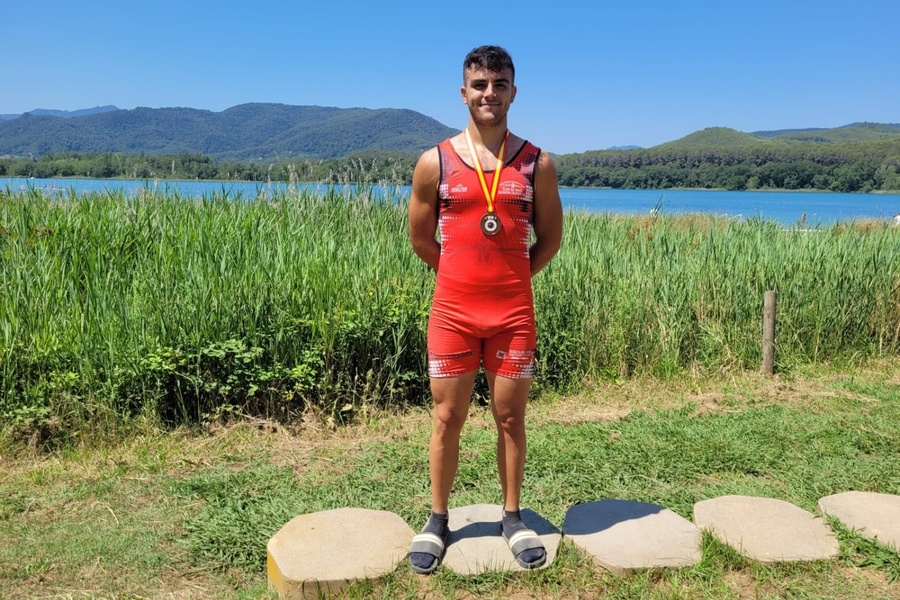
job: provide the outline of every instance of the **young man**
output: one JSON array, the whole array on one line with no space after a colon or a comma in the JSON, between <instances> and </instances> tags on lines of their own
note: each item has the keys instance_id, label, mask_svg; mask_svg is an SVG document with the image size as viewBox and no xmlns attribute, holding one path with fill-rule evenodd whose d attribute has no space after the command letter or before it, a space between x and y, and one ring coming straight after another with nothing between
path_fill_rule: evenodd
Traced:
<instances>
[{"instance_id":1,"label":"young man","mask_svg":"<svg viewBox=\"0 0 900 600\"><path fill-rule=\"evenodd\" d=\"M422 532L414 537L410 553L410 565L417 573L432 573L440 564L448 537L448 501L458 464L460 433L467 416L477 370L483 363L489 387L492 411L498 432L497 462L503 497L502 533L518 563L525 568L539 568L547 559L540 538L522 523L519 513L526 449L524 417L534 366L536 339L531 279L558 251L562 235L562 214L556 170L550 156L521 138L508 132L507 113L516 96L514 62L503 48L483 45L469 53L464 60L462 99L469 111L467 130L423 154L415 167L409 209L410 238L414 252L438 273L428 329L428 363L434 406L429 456L433 511ZM441 241L435 239L439 226Z\"/></svg>"}]
</instances>

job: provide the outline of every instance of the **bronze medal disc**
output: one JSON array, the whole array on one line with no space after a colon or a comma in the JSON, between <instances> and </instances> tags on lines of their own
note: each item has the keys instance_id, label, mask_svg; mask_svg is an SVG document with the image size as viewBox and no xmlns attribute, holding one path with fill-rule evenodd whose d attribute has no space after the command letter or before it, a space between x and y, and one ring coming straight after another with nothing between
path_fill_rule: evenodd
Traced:
<instances>
[{"instance_id":1,"label":"bronze medal disc","mask_svg":"<svg viewBox=\"0 0 900 600\"><path fill-rule=\"evenodd\" d=\"M481 229L485 235L492 236L498 233L502 226L499 217L496 212L488 212L483 215L480 223Z\"/></svg>"}]
</instances>

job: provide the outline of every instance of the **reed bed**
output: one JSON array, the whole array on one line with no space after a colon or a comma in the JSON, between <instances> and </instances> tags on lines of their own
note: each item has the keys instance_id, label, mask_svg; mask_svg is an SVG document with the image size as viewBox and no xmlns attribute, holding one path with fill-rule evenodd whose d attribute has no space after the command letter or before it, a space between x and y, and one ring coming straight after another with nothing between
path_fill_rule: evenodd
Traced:
<instances>
[{"instance_id":1,"label":"reed bed","mask_svg":"<svg viewBox=\"0 0 900 600\"><path fill-rule=\"evenodd\" d=\"M56 423L63 432L151 413L167 422L192 422L238 410L283 419L312 408L337 421L374 405L418 404L426 401L425 332L434 275L409 249L405 199L363 186L269 193L264 187L254 199L221 193L198 198L181 197L177 192L146 190L134 196L114 192L48 197L39 190L0 192L0 282L0 421L7 423ZM537 389L564 390L596 377L619 378L647 372L664 378L693 369L757 369L760 360L763 292L779 291L776 367L784 372L800 364L897 354L900 349L900 231L886 226L845 224L803 232L762 220L732 221L703 216L618 217L569 213L561 253L534 281L539 330Z\"/></svg>"}]
</instances>

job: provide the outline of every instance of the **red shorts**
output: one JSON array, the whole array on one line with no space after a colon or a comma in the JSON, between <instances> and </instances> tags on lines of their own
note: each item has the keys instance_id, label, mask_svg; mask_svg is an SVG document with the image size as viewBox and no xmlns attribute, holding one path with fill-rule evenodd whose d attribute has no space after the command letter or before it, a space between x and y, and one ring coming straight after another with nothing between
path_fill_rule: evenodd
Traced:
<instances>
[{"instance_id":1,"label":"red shorts","mask_svg":"<svg viewBox=\"0 0 900 600\"><path fill-rule=\"evenodd\" d=\"M432 314L428 329L428 375L433 378L452 377L477 370L483 361L484 369L499 376L512 379L533 379L536 342L536 336L533 324L497 331L478 332L487 336L481 337L473 332L465 332L456 327L450 326Z\"/></svg>"}]
</instances>

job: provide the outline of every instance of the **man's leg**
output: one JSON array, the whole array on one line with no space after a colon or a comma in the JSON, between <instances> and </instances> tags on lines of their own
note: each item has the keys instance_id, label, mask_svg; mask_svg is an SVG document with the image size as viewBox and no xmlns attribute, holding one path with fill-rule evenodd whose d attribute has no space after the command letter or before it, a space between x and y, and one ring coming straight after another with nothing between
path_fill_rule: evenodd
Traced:
<instances>
[{"instance_id":1,"label":"man's leg","mask_svg":"<svg viewBox=\"0 0 900 600\"><path fill-rule=\"evenodd\" d=\"M429 449L429 461L432 496L432 510L437 513L447 513L449 497L458 466L460 434L468 414L473 386L477 370L454 377L440 378L431 378L431 388L434 399L433 426Z\"/></svg>"},{"instance_id":2,"label":"man's leg","mask_svg":"<svg viewBox=\"0 0 900 600\"><path fill-rule=\"evenodd\" d=\"M432 513L422 531L414 537L409 558L411 567L418 573L429 574L439 566L449 532L448 511L449 497L458 466L460 434L468 413L473 385L477 371L472 371L459 376L431 379L432 394L434 398L433 425L429 449L429 461L432 496Z\"/></svg>"},{"instance_id":3,"label":"man's leg","mask_svg":"<svg viewBox=\"0 0 900 600\"><path fill-rule=\"evenodd\" d=\"M522 522L519 511L526 453L525 410L532 379L511 379L488 372L487 376L492 399L491 406L498 432L497 451L497 463L503 497L502 531L518 563L525 568L537 568L546 562L546 551L537 535Z\"/></svg>"},{"instance_id":4,"label":"man's leg","mask_svg":"<svg viewBox=\"0 0 900 600\"><path fill-rule=\"evenodd\" d=\"M497 463L503 498L504 509L508 511L519 510L520 498L526 454L525 412L532 379L510 379L486 371L491 397L491 406L498 433L497 448Z\"/></svg>"}]
</instances>

